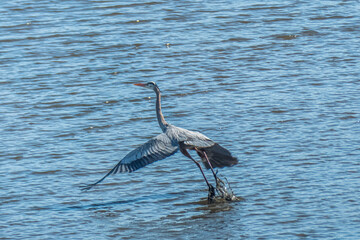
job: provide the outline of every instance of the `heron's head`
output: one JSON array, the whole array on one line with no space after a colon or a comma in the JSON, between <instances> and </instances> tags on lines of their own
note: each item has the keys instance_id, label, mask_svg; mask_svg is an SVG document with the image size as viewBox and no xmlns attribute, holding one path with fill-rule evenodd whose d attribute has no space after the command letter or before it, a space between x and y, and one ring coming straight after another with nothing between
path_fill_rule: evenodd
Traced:
<instances>
[{"instance_id":1,"label":"heron's head","mask_svg":"<svg viewBox=\"0 0 360 240\"><path fill-rule=\"evenodd\" d=\"M145 84L141 83L134 84L134 85L143 87L156 91L154 90L159 90L159 89L155 82L149 82Z\"/></svg>"}]
</instances>

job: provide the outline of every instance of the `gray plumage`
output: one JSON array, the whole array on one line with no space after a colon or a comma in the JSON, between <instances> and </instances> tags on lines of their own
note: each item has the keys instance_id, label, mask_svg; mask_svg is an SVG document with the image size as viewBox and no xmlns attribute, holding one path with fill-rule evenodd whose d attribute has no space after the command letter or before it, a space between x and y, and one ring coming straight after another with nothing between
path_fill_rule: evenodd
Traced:
<instances>
[{"instance_id":1,"label":"gray plumage","mask_svg":"<svg viewBox=\"0 0 360 240\"><path fill-rule=\"evenodd\" d=\"M164 118L161 109L161 94L157 85L152 82L145 84L135 84L135 85L149 88L155 91L157 97L156 104L156 112L159 125L163 132L142 145L138 147L129 153L112 169L101 179L93 184L86 185L83 189L87 190L91 188L102 181L111 174L126 172L132 172L156 161L161 160L174 154L179 150L186 156L197 162L189 156L186 149L192 150L196 150L206 168L230 166L237 164L237 159L231 156L230 152L204 135L198 132L186 130L167 123ZM207 183L208 183L203 172L202 173ZM200 165L198 165L201 171L202 171Z\"/></svg>"}]
</instances>

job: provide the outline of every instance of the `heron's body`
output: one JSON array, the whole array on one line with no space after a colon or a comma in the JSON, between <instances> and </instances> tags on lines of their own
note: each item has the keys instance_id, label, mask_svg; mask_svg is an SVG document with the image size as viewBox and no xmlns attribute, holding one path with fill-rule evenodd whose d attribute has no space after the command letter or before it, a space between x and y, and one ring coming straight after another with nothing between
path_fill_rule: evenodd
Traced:
<instances>
[{"instance_id":1,"label":"heron's body","mask_svg":"<svg viewBox=\"0 0 360 240\"><path fill-rule=\"evenodd\" d=\"M213 187L208 182L201 168L200 164L191 157L187 150L195 150L201 158L203 163L207 169L211 168L216 179L216 176L212 167L229 167L238 163L237 159L231 155L229 151L201 133L180 128L167 123L164 118L161 109L161 94L157 85L152 82L145 84L134 84L140 86L150 88L155 91L157 97L156 104L156 112L159 125L163 132L129 153L111 170L101 179L95 183L88 185L83 189L89 189L102 181L111 174L122 172L132 172L147 165L175 154L179 150L186 156L196 163L200 169L209 187Z\"/></svg>"}]
</instances>

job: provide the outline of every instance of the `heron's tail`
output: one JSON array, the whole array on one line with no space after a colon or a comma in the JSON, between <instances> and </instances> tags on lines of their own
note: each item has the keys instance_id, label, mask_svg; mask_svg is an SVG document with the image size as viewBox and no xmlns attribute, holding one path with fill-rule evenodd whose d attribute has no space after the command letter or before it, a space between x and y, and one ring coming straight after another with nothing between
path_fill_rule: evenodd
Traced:
<instances>
[{"instance_id":1,"label":"heron's tail","mask_svg":"<svg viewBox=\"0 0 360 240\"><path fill-rule=\"evenodd\" d=\"M201 150L205 152L212 166L212 167L217 168L215 167L221 168L226 167L230 167L237 164L238 162L237 158L232 156L230 152L228 150L216 143L213 146L205 148L201 148L198 150ZM204 165L207 169L211 169L205 157L201 152L197 151L199 156L200 156Z\"/></svg>"}]
</instances>

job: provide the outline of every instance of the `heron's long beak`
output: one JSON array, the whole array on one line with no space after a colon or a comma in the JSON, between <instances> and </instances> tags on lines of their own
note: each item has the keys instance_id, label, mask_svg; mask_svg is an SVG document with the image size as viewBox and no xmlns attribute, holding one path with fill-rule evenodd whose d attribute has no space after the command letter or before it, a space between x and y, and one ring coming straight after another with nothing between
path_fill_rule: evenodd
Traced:
<instances>
[{"instance_id":1,"label":"heron's long beak","mask_svg":"<svg viewBox=\"0 0 360 240\"><path fill-rule=\"evenodd\" d=\"M138 83L133 85L144 87L146 86L146 84Z\"/></svg>"}]
</instances>

